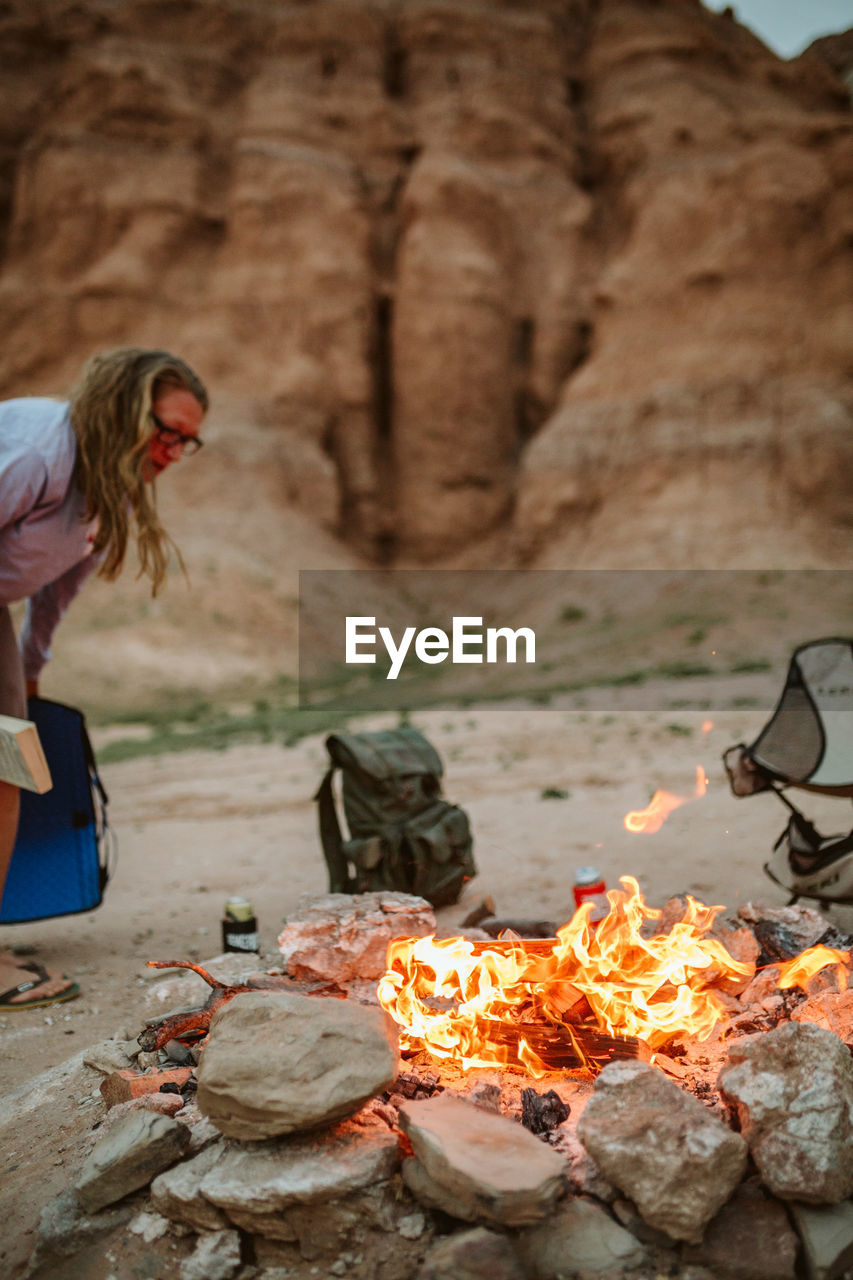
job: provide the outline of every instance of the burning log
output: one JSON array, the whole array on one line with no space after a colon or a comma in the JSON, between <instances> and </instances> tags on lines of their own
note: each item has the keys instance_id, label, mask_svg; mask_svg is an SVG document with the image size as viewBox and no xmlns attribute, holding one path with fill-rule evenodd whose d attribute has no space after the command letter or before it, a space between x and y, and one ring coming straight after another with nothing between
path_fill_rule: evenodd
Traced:
<instances>
[{"instance_id":1,"label":"burning log","mask_svg":"<svg viewBox=\"0 0 853 1280\"><path fill-rule=\"evenodd\" d=\"M205 1004L196 1008L184 1010L160 1020L154 1025L148 1025L137 1039L143 1051L150 1052L163 1048L170 1040L187 1041L197 1041L207 1035L213 1014L238 994L253 991L252 987L241 985L228 986L216 979L200 966L188 961L171 961L167 962L149 961L147 967L163 969L186 968L198 973L212 989Z\"/></svg>"},{"instance_id":2,"label":"burning log","mask_svg":"<svg viewBox=\"0 0 853 1280\"><path fill-rule=\"evenodd\" d=\"M610 1061L637 1058L648 1060L652 1053L645 1044L636 1037L620 1037L601 1032L594 1026L564 1024L560 1026L549 1023L502 1024L490 1032L490 1041L511 1051L516 1062L529 1065L532 1052L546 1070L591 1070L594 1074Z\"/></svg>"},{"instance_id":3,"label":"burning log","mask_svg":"<svg viewBox=\"0 0 853 1280\"><path fill-rule=\"evenodd\" d=\"M388 971L378 987L379 1002L400 1026L403 1052L425 1050L436 1059L457 1061L463 1068L519 1064L537 1078L552 1070L597 1070L616 1057L646 1057L683 1035L705 1041L718 1023L728 1018L727 998L720 989L754 976L754 961L734 958L719 939L708 935L722 907L709 907L686 895L682 915L663 933L648 928L662 913L646 905L635 879L625 875L622 890L610 890L608 915L593 926L587 903L552 938L507 938L475 942L465 939L397 938L388 947ZM841 984L849 953L818 945L780 966L773 990L804 985L823 965L838 964Z\"/></svg>"}]
</instances>

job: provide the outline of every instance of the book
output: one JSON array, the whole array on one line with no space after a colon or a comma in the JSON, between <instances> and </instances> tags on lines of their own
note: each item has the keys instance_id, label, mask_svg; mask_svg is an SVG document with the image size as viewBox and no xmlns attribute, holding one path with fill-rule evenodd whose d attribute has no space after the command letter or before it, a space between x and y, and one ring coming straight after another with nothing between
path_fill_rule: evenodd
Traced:
<instances>
[{"instance_id":1,"label":"book","mask_svg":"<svg viewBox=\"0 0 853 1280\"><path fill-rule=\"evenodd\" d=\"M36 726L34 722L0 714L0 780L40 794L50 790L53 786L49 769L44 755Z\"/></svg>"}]
</instances>

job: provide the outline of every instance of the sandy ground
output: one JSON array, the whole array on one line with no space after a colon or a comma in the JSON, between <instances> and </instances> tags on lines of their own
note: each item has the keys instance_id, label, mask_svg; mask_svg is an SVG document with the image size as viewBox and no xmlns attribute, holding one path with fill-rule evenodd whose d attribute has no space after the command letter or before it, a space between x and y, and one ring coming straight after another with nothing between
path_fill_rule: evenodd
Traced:
<instances>
[{"instance_id":1,"label":"sandy ground","mask_svg":"<svg viewBox=\"0 0 853 1280\"><path fill-rule=\"evenodd\" d=\"M649 903L660 906L673 893L687 890L706 902L735 907L749 899L781 906L787 897L761 870L786 819L782 805L772 794L737 800L731 794L719 759L723 749L760 728L764 714L748 709L715 712L710 730L708 712L658 709L609 713L551 708L487 708L419 713L415 721L434 741L446 763L445 793L471 813L479 873L458 904L438 912L440 927L451 930L485 893L493 895L499 915L565 920L571 916L573 870L590 862L602 869L611 888L623 874L636 875ZM195 1001L195 986L177 1001L174 982L164 985L145 965L146 960L205 959L221 952L221 910L228 896L247 895L256 905L262 949L273 961L277 932L303 896L324 893L326 882L312 798L326 762L323 740L314 736L290 748L274 745L241 746L223 752L189 753L126 762L103 769L119 846L118 863L102 907L92 914L0 929L0 944L32 947L40 960L61 967L81 984L80 998L54 1008L0 1014L2 1093L100 1039L138 1035L146 1016ZM625 812L643 808L657 787L686 798L656 835L631 835L623 826ZM850 802L807 796L803 808L825 831L848 829L851 822ZM702 799L694 796L697 764L707 772L708 788ZM853 911L834 911L835 920L850 927ZM563 799L541 797L548 787L569 792ZM392 721L373 718L360 727L382 727Z\"/></svg>"}]
</instances>

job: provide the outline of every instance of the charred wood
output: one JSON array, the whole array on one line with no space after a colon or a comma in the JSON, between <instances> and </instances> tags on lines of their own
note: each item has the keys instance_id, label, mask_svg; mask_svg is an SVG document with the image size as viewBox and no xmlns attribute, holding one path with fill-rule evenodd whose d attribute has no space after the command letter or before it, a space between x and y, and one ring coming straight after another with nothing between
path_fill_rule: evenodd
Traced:
<instances>
[{"instance_id":1,"label":"charred wood","mask_svg":"<svg viewBox=\"0 0 853 1280\"><path fill-rule=\"evenodd\" d=\"M202 967L187 961L172 961L166 962L148 961L148 968L188 968L200 975L212 989L205 1005L180 1011L151 1022L136 1040L144 1052L151 1052L164 1048L171 1040L195 1042L207 1035L213 1014L238 994L252 990L250 986L242 985L229 986L214 978Z\"/></svg>"},{"instance_id":2,"label":"charred wood","mask_svg":"<svg viewBox=\"0 0 853 1280\"><path fill-rule=\"evenodd\" d=\"M566 1120L570 1114L570 1108L553 1089L540 1096L533 1087L522 1090L522 1125L536 1135L548 1133Z\"/></svg>"},{"instance_id":3,"label":"charred wood","mask_svg":"<svg viewBox=\"0 0 853 1280\"><path fill-rule=\"evenodd\" d=\"M556 940L558 924L552 921L515 918L499 918L491 917L482 919L478 922L480 927L493 938L499 938L502 933L509 931L525 939L543 939L552 938Z\"/></svg>"}]
</instances>

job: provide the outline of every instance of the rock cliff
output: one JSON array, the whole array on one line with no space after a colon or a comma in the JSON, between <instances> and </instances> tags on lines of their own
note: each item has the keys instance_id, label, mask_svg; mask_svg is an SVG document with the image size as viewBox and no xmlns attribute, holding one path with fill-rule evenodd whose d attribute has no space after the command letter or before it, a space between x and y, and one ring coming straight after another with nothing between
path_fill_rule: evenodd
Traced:
<instances>
[{"instance_id":1,"label":"rock cliff","mask_svg":"<svg viewBox=\"0 0 853 1280\"><path fill-rule=\"evenodd\" d=\"M282 504L296 504L363 556L386 563L694 564L843 562L851 547L853 463L853 115L844 82L815 54L785 64L729 16L707 12L697 0L389 0L9 0L0 14L0 220L5 251L0 277L0 387L5 394L62 390L90 351L130 343L171 347L190 359L234 409L233 432L262 430L278 461Z\"/></svg>"}]
</instances>

